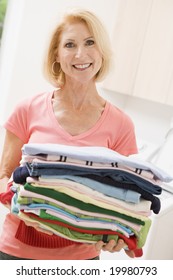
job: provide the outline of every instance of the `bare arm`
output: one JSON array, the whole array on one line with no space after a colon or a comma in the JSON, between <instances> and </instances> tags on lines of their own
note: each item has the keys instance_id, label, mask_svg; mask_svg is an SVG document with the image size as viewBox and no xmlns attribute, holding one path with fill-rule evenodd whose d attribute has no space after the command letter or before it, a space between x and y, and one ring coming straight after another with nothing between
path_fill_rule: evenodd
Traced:
<instances>
[{"instance_id":1,"label":"bare arm","mask_svg":"<svg viewBox=\"0 0 173 280\"><path fill-rule=\"evenodd\" d=\"M7 184L8 181L11 176L12 173L17 166L19 166L19 165L21 158L21 149L24 143L16 136L12 133L8 131L6 131L6 134L4 144L1 161L0 166L0 193L5 192Z\"/></svg>"}]
</instances>

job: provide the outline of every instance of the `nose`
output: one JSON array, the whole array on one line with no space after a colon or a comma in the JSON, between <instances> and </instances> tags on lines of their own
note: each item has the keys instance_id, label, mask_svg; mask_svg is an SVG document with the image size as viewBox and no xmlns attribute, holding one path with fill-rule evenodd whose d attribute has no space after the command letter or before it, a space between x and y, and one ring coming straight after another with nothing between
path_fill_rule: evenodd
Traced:
<instances>
[{"instance_id":1,"label":"nose","mask_svg":"<svg viewBox=\"0 0 173 280\"><path fill-rule=\"evenodd\" d=\"M75 57L77 58L81 58L79 57L84 56L85 52L85 48L82 46L78 46L76 49Z\"/></svg>"}]
</instances>

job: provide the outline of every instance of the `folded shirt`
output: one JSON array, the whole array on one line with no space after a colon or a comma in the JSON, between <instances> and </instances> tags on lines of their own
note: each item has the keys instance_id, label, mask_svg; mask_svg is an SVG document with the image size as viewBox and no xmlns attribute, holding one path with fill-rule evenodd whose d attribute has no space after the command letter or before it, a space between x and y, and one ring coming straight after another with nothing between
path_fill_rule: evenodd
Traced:
<instances>
[{"instance_id":1,"label":"folded shirt","mask_svg":"<svg viewBox=\"0 0 173 280\"><path fill-rule=\"evenodd\" d=\"M141 188L153 194L159 195L162 191L162 188L153 181L146 179L139 175L129 171L125 171L120 169L100 168L96 168L86 167L74 165L63 164L59 163L59 164L38 163L32 162L34 163L26 163L26 166L28 169L30 176L35 177L37 177L43 175L70 175L79 176L83 175L86 177L91 174L97 175L101 177L107 177L111 178L115 181L124 183L125 182L129 183L134 183L140 187Z\"/></svg>"},{"instance_id":2,"label":"folded shirt","mask_svg":"<svg viewBox=\"0 0 173 280\"><path fill-rule=\"evenodd\" d=\"M23 186L20 186L20 190L19 191L16 195L17 195L17 201L19 205L17 211L21 209L26 206L30 208L30 210L33 210L33 206L34 204L34 208L40 209L40 205L44 203L44 208L48 210L45 211L53 211L53 215L55 216L62 210L68 212L69 216L71 214L74 216L83 218L90 217L98 219L103 219L107 221L112 221L112 220L123 225L124 224L124 220L122 218L104 214L96 213L89 211L82 210L76 207L64 204L63 203L52 198L47 197L43 195L31 192L24 189ZM127 226L138 232L141 230L141 225L125 220L125 226Z\"/></svg>"},{"instance_id":3,"label":"folded shirt","mask_svg":"<svg viewBox=\"0 0 173 280\"><path fill-rule=\"evenodd\" d=\"M31 143L29 144L25 144L22 149L22 153L25 155L39 155L54 156L58 155L77 159L82 160L86 160L90 162L94 161L95 162L114 163L118 163L116 162L136 168L150 171L160 180L165 182L169 182L173 180L173 177L168 174L163 170L162 170L151 163L134 157L130 157L124 156L108 148L104 147L88 147L69 146L57 144L52 144L46 143L48 144L36 143Z\"/></svg>"},{"instance_id":4,"label":"folded shirt","mask_svg":"<svg viewBox=\"0 0 173 280\"><path fill-rule=\"evenodd\" d=\"M107 242L112 239L117 241L119 237L123 239L127 245L130 250L137 249L137 241L135 236L132 236L128 238L126 237L122 234L121 233L107 230L101 231L102 230L95 232L97 233L84 233L77 231L73 229L67 228L65 224L61 223L50 223L50 221L45 221L32 213L25 213L21 211L19 213L19 217L24 221L33 221L33 222L37 221L41 228L44 228L49 230L56 234L73 241L85 243L95 243L100 240L103 240L103 235L107 235L107 240L104 241Z\"/></svg>"},{"instance_id":5,"label":"folded shirt","mask_svg":"<svg viewBox=\"0 0 173 280\"><path fill-rule=\"evenodd\" d=\"M110 197L103 195L100 193L82 185L68 180L61 180L59 179L56 184L48 183L50 182L44 183L39 182L37 181L29 180L27 181L29 184L29 181L32 186L37 187L45 188L49 189L53 189L60 192L64 193L84 202L93 204L97 203L97 205L106 206L103 208L109 208L111 205L117 207L124 209L128 211L133 211L131 212L143 215L148 216L151 214L150 207L151 209L151 202L143 199L141 199L140 203L136 204L134 204L122 201L118 199Z\"/></svg>"}]
</instances>

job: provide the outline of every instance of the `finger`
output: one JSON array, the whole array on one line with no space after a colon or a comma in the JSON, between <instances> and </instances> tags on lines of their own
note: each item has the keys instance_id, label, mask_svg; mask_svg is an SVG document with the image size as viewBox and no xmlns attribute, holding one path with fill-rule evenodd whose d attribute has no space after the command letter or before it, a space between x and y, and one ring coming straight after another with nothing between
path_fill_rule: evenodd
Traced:
<instances>
[{"instance_id":1,"label":"finger","mask_svg":"<svg viewBox=\"0 0 173 280\"><path fill-rule=\"evenodd\" d=\"M119 252L121 250L123 250L121 249L125 246L125 242L121 239L119 239L117 243L112 250L114 252Z\"/></svg>"},{"instance_id":2,"label":"finger","mask_svg":"<svg viewBox=\"0 0 173 280\"><path fill-rule=\"evenodd\" d=\"M130 250L125 250L125 253L131 258L135 258L135 255L134 251Z\"/></svg>"},{"instance_id":3,"label":"finger","mask_svg":"<svg viewBox=\"0 0 173 280\"><path fill-rule=\"evenodd\" d=\"M114 252L118 252L123 248L125 244L123 240L121 239L117 241L117 244L115 240L110 240L108 244L103 247L104 252L105 251L108 251L113 253Z\"/></svg>"},{"instance_id":4,"label":"finger","mask_svg":"<svg viewBox=\"0 0 173 280\"><path fill-rule=\"evenodd\" d=\"M103 241L98 241L95 245L96 251L100 251L103 247L105 244Z\"/></svg>"},{"instance_id":5,"label":"finger","mask_svg":"<svg viewBox=\"0 0 173 280\"><path fill-rule=\"evenodd\" d=\"M10 210L11 210L11 205L8 203L2 205L4 205L4 206Z\"/></svg>"},{"instance_id":6,"label":"finger","mask_svg":"<svg viewBox=\"0 0 173 280\"><path fill-rule=\"evenodd\" d=\"M105 245L104 245L102 249L104 250L102 251L107 251L111 252L113 249L117 244L115 240L111 240Z\"/></svg>"}]
</instances>

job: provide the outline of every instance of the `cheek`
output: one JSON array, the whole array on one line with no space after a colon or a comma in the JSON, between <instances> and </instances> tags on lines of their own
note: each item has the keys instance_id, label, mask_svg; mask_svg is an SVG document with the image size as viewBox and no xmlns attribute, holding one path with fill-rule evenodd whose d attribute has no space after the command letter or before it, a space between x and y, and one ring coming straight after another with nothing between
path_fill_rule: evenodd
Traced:
<instances>
[{"instance_id":1,"label":"cheek","mask_svg":"<svg viewBox=\"0 0 173 280\"><path fill-rule=\"evenodd\" d=\"M61 63L70 61L70 59L72 55L70 52L64 51L63 52L59 52L59 62Z\"/></svg>"},{"instance_id":2,"label":"cheek","mask_svg":"<svg viewBox=\"0 0 173 280\"><path fill-rule=\"evenodd\" d=\"M100 68L102 64L102 56L99 54L97 54L96 58L95 62L96 60L96 65Z\"/></svg>"},{"instance_id":3,"label":"cheek","mask_svg":"<svg viewBox=\"0 0 173 280\"><path fill-rule=\"evenodd\" d=\"M61 67L65 72L65 68L67 70L71 65L70 61L71 63L71 56L68 54L63 54L61 57L59 63L60 61Z\"/></svg>"},{"instance_id":4,"label":"cheek","mask_svg":"<svg viewBox=\"0 0 173 280\"><path fill-rule=\"evenodd\" d=\"M95 59L98 63L102 62L102 54L97 50L96 49L93 53L93 55Z\"/></svg>"}]
</instances>

